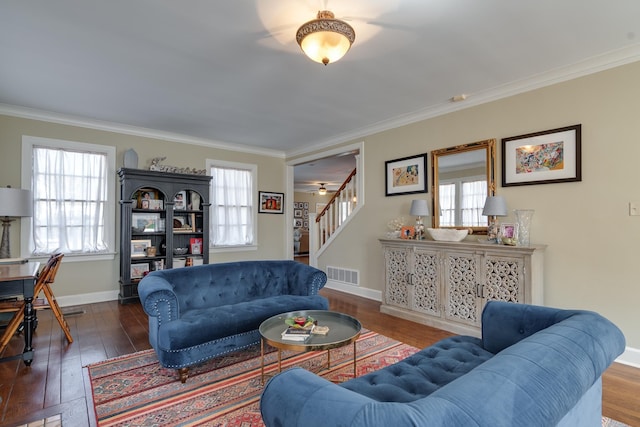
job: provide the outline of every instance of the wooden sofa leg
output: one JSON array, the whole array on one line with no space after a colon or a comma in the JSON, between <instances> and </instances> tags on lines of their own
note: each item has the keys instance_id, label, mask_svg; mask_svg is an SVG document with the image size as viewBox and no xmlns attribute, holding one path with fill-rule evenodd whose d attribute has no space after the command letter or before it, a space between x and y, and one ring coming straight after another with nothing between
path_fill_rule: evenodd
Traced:
<instances>
[{"instance_id":1,"label":"wooden sofa leg","mask_svg":"<svg viewBox=\"0 0 640 427\"><path fill-rule=\"evenodd\" d=\"M188 377L189 369L188 367L183 367L178 370L181 383L185 383Z\"/></svg>"}]
</instances>

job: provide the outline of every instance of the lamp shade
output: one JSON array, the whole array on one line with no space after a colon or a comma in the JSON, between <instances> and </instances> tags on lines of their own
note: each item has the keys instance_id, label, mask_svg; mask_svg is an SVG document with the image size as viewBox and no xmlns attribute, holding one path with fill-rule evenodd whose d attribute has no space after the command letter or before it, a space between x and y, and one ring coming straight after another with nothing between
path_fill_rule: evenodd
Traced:
<instances>
[{"instance_id":1,"label":"lamp shade","mask_svg":"<svg viewBox=\"0 0 640 427\"><path fill-rule=\"evenodd\" d=\"M506 203L505 199L501 196L488 196L485 201L485 204L482 213L483 216L507 216L508 212Z\"/></svg>"},{"instance_id":2,"label":"lamp shade","mask_svg":"<svg viewBox=\"0 0 640 427\"><path fill-rule=\"evenodd\" d=\"M296 40L305 54L314 61L326 65L337 61L344 56L351 46L355 39L355 32L351 26L345 22L335 18L333 13L329 11L319 11L316 19L303 24L298 30L296 34Z\"/></svg>"},{"instance_id":3,"label":"lamp shade","mask_svg":"<svg viewBox=\"0 0 640 427\"><path fill-rule=\"evenodd\" d=\"M28 217L32 216L32 204L33 206L32 194L30 190L26 190L7 187L0 187L0 199L3 203L0 203L0 217Z\"/></svg>"},{"instance_id":4,"label":"lamp shade","mask_svg":"<svg viewBox=\"0 0 640 427\"><path fill-rule=\"evenodd\" d=\"M410 215L415 216L428 216L429 214L429 210L427 200L421 199L417 199L419 200L413 200L411 206L410 211Z\"/></svg>"}]
</instances>

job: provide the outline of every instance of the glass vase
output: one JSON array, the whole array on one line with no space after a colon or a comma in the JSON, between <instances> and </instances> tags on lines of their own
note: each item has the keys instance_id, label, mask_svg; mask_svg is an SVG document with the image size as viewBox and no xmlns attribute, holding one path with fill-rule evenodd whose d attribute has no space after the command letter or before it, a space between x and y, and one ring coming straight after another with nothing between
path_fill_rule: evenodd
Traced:
<instances>
[{"instance_id":1,"label":"glass vase","mask_svg":"<svg viewBox=\"0 0 640 427\"><path fill-rule=\"evenodd\" d=\"M533 215L535 211L531 209L516 209L514 211L516 219L518 226L518 245L526 247L530 246L530 234L531 220Z\"/></svg>"}]
</instances>

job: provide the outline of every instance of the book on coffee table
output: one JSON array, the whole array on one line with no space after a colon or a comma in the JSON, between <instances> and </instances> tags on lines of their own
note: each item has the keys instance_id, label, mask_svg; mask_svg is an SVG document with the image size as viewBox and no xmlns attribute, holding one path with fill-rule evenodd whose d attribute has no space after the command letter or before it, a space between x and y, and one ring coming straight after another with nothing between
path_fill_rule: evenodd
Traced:
<instances>
[{"instance_id":1,"label":"book on coffee table","mask_svg":"<svg viewBox=\"0 0 640 427\"><path fill-rule=\"evenodd\" d=\"M282 340L299 341L306 341L310 337L311 333L311 329L307 329L292 327L288 327L282 334Z\"/></svg>"}]
</instances>

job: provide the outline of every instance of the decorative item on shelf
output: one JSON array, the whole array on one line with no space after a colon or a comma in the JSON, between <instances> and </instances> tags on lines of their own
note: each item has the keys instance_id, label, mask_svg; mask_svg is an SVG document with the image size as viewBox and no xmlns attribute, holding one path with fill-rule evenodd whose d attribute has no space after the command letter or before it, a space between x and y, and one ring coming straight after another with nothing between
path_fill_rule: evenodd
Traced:
<instances>
[{"instance_id":1,"label":"decorative item on shelf","mask_svg":"<svg viewBox=\"0 0 640 427\"><path fill-rule=\"evenodd\" d=\"M429 211L428 204L426 199L419 199L415 200L412 200L410 211L410 215L417 217L416 221L415 230L415 240L422 240L424 237L424 225L422 221L422 216L429 216Z\"/></svg>"},{"instance_id":2,"label":"decorative item on shelf","mask_svg":"<svg viewBox=\"0 0 640 427\"><path fill-rule=\"evenodd\" d=\"M355 39L355 31L350 25L343 21L335 18L335 15L330 11L326 10L322 10L317 12L317 18L307 22L298 28L295 39L307 57L316 62L326 65L337 61L343 57L350 48Z\"/></svg>"},{"instance_id":3,"label":"decorative item on shelf","mask_svg":"<svg viewBox=\"0 0 640 427\"><path fill-rule=\"evenodd\" d=\"M188 248L186 247L176 247L178 248L174 248L173 251L174 255L183 255L187 254L188 250Z\"/></svg>"},{"instance_id":4,"label":"decorative item on shelf","mask_svg":"<svg viewBox=\"0 0 640 427\"><path fill-rule=\"evenodd\" d=\"M2 202L0 205L0 215L3 229L0 247L0 259L11 259L10 242L10 225L16 218L23 217L32 217L33 203L32 192L29 190L18 189L8 186L4 188L0 188L0 199ZM20 262L22 259L16 259L16 262Z\"/></svg>"},{"instance_id":5,"label":"decorative item on shelf","mask_svg":"<svg viewBox=\"0 0 640 427\"><path fill-rule=\"evenodd\" d=\"M138 155L136 151L132 149L130 149L124 152L124 167L127 168L131 168L135 169L138 168Z\"/></svg>"},{"instance_id":6,"label":"decorative item on shelf","mask_svg":"<svg viewBox=\"0 0 640 427\"><path fill-rule=\"evenodd\" d=\"M400 238L403 239L413 239L415 235L415 228L412 226L403 226L400 231Z\"/></svg>"},{"instance_id":7,"label":"decorative item on shelf","mask_svg":"<svg viewBox=\"0 0 640 427\"><path fill-rule=\"evenodd\" d=\"M178 167L166 165L161 165L160 162L164 161L167 157L154 157L150 162L149 170L154 171L165 172L186 174L199 175L206 175L206 169L200 169L185 167Z\"/></svg>"},{"instance_id":8,"label":"decorative item on shelf","mask_svg":"<svg viewBox=\"0 0 640 427\"><path fill-rule=\"evenodd\" d=\"M388 229L392 231L387 233L387 237L392 238L399 238L400 236L402 227L405 225L405 218L401 216L389 221L387 224Z\"/></svg>"},{"instance_id":9,"label":"decorative item on shelf","mask_svg":"<svg viewBox=\"0 0 640 427\"><path fill-rule=\"evenodd\" d=\"M157 252L157 251L156 247L152 246L149 246L145 248L145 253L147 257L155 257Z\"/></svg>"},{"instance_id":10,"label":"decorative item on shelf","mask_svg":"<svg viewBox=\"0 0 640 427\"><path fill-rule=\"evenodd\" d=\"M505 199L501 196L488 196L485 201L484 207L481 215L488 217L487 240L497 243L500 243L499 238L499 223L497 217L502 216L507 216L508 211Z\"/></svg>"},{"instance_id":11,"label":"decorative item on shelf","mask_svg":"<svg viewBox=\"0 0 640 427\"><path fill-rule=\"evenodd\" d=\"M195 191L191 191L191 209L196 211L200 210L200 206L201 198L199 193Z\"/></svg>"},{"instance_id":12,"label":"decorative item on shelf","mask_svg":"<svg viewBox=\"0 0 640 427\"><path fill-rule=\"evenodd\" d=\"M504 223L500 225L500 232L499 239L503 245L516 246L518 242L518 224L510 223Z\"/></svg>"},{"instance_id":13,"label":"decorative item on shelf","mask_svg":"<svg viewBox=\"0 0 640 427\"><path fill-rule=\"evenodd\" d=\"M186 266L186 259L184 258L177 258L173 260L173 268L181 268Z\"/></svg>"},{"instance_id":14,"label":"decorative item on shelf","mask_svg":"<svg viewBox=\"0 0 640 427\"><path fill-rule=\"evenodd\" d=\"M514 212L516 217L518 234L517 239L519 246L530 247L530 229L532 217L535 211L531 209L515 209Z\"/></svg>"},{"instance_id":15,"label":"decorative item on shelf","mask_svg":"<svg viewBox=\"0 0 640 427\"><path fill-rule=\"evenodd\" d=\"M432 228L427 228L427 231L433 240L440 241L446 241L457 242L462 240L469 234L469 229L464 229Z\"/></svg>"}]
</instances>

